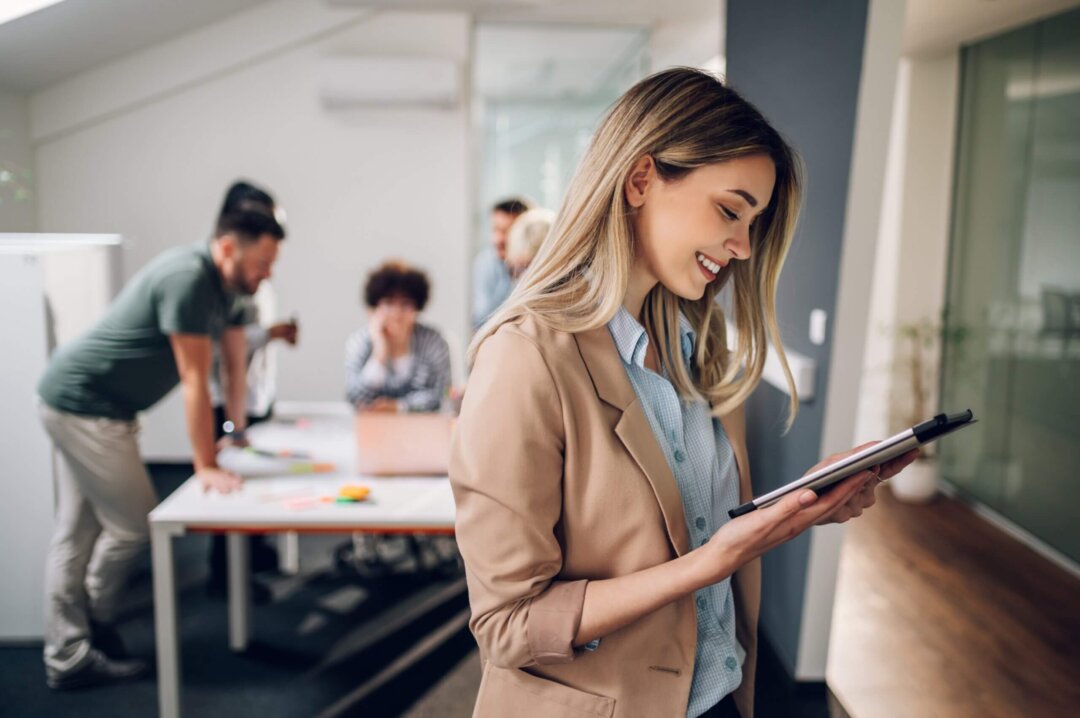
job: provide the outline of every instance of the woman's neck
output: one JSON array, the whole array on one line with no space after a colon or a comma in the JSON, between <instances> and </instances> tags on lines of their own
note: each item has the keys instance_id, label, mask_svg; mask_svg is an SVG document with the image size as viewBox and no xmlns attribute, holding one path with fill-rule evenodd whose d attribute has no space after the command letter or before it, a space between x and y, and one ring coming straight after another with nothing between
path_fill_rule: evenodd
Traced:
<instances>
[{"instance_id":1,"label":"woman's neck","mask_svg":"<svg viewBox=\"0 0 1080 718\"><path fill-rule=\"evenodd\" d=\"M623 306L636 320L641 321L644 302L646 297L658 281L643 265L640 260L636 260L631 268L626 294L623 299Z\"/></svg>"}]
</instances>

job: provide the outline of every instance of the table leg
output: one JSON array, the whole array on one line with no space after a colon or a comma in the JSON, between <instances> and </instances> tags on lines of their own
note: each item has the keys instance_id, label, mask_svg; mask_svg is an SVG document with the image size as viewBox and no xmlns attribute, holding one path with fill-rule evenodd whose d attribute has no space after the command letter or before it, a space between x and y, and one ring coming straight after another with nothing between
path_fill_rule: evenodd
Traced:
<instances>
[{"instance_id":1,"label":"table leg","mask_svg":"<svg viewBox=\"0 0 1080 718\"><path fill-rule=\"evenodd\" d=\"M175 570L173 559L173 536L168 527L152 526L151 536L156 652L160 718L180 718L180 668L177 637Z\"/></svg>"},{"instance_id":2,"label":"table leg","mask_svg":"<svg viewBox=\"0 0 1080 718\"><path fill-rule=\"evenodd\" d=\"M242 652L246 650L250 636L251 595L250 542L246 534L236 533L227 533L228 570L228 596L229 642L230 648L236 652Z\"/></svg>"},{"instance_id":3,"label":"table leg","mask_svg":"<svg viewBox=\"0 0 1080 718\"><path fill-rule=\"evenodd\" d=\"M294 531L290 531L279 534L279 567L282 573L286 575L297 575L300 570L299 545L298 533Z\"/></svg>"}]
</instances>

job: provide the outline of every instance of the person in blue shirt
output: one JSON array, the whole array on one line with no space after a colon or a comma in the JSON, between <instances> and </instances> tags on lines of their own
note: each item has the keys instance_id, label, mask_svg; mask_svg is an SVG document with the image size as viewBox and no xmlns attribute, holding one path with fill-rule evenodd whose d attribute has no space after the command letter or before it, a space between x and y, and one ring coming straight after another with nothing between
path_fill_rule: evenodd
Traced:
<instances>
[{"instance_id":1,"label":"person in blue shirt","mask_svg":"<svg viewBox=\"0 0 1080 718\"><path fill-rule=\"evenodd\" d=\"M529 202L522 198L512 197L498 202L493 206L490 217L491 235L490 244L475 257L473 265L473 298L472 321L474 330L479 328L509 296L513 285L510 270L506 263L507 242L510 229L516 219L530 208Z\"/></svg>"}]
</instances>

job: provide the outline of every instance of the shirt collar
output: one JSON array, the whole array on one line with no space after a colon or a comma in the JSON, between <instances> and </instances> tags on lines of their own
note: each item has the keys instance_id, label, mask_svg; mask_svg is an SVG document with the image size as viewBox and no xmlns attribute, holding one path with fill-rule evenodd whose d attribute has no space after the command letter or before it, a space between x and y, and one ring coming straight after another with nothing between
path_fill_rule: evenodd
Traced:
<instances>
[{"instance_id":1,"label":"shirt collar","mask_svg":"<svg viewBox=\"0 0 1080 718\"><path fill-rule=\"evenodd\" d=\"M234 295L226 290L222 276L217 266L214 262L211 246L212 240L197 243L196 246L200 257L212 278L213 284L220 294L220 295L227 303L232 301Z\"/></svg>"},{"instance_id":2,"label":"shirt collar","mask_svg":"<svg viewBox=\"0 0 1080 718\"><path fill-rule=\"evenodd\" d=\"M644 328L624 307L620 306L615 316L607 325L615 343L623 363L644 368L644 359L648 343L648 335ZM679 316L680 340L684 357L688 365L690 365L696 340L696 335L688 319L680 311Z\"/></svg>"}]
</instances>

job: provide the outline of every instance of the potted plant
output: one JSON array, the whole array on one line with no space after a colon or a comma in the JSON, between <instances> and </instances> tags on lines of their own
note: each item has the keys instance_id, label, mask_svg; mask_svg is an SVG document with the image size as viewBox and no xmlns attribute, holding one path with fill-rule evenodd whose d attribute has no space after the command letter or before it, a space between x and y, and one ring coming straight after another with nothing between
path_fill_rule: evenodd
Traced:
<instances>
[{"instance_id":1,"label":"potted plant","mask_svg":"<svg viewBox=\"0 0 1080 718\"><path fill-rule=\"evenodd\" d=\"M968 334L964 326L951 327L929 318L899 325L897 329L901 347L906 349L906 353L899 355L895 366L901 380L899 384L907 398L906 404L896 408L895 414L906 428L932 416L939 376L940 351L943 341L960 345ZM889 481L890 490L897 499L910 503L926 503L933 499L939 491L940 473L936 456L936 443L922 448L920 458Z\"/></svg>"}]
</instances>

